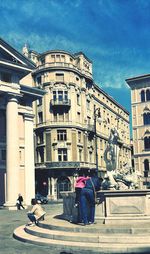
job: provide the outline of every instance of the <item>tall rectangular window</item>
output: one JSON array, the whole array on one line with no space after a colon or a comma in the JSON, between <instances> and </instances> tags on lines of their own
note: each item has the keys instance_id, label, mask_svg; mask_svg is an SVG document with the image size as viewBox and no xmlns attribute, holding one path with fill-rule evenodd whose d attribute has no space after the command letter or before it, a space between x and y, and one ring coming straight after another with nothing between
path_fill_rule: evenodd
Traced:
<instances>
[{"instance_id":1,"label":"tall rectangular window","mask_svg":"<svg viewBox=\"0 0 150 254\"><path fill-rule=\"evenodd\" d=\"M82 149L79 149L79 160L81 163L82 159Z\"/></svg>"},{"instance_id":2,"label":"tall rectangular window","mask_svg":"<svg viewBox=\"0 0 150 254\"><path fill-rule=\"evenodd\" d=\"M53 100L56 101L57 96L56 95L56 91L53 91Z\"/></svg>"},{"instance_id":3,"label":"tall rectangular window","mask_svg":"<svg viewBox=\"0 0 150 254\"><path fill-rule=\"evenodd\" d=\"M81 133L82 132L78 131L78 142L81 143Z\"/></svg>"},{"instance_id":4,"label":"tall rectangular window","mask_svg":"<svg viewBox=\"0 0 150 254\"><path fill-rule=\"evenodd\" d=\"M44 113L40 112L38 114L38 123L42 123L43 121L43 114Z\"/></svg>"},{"instance_id":5,"label":"tall rectangular window","mask_svg":"<svg viewBox=\"0 0 150 254\"><path fill-rule=\"evenodd\" d=\"M59 148L58 151L58 161L67 161L67 149L65 148Z\"/></svg>"},{"instance_id":6,"label":"tall rectangular window","mask_svg":"<svg viewBox=\"0 0 150 254\"><path fill-rule=\"evenodd\" d=\"M59 101L63 101L63 91L58 91L58 99Z\"/></svg>"},{"instance_id":7,"label":"tall rectangular window","mask_svg":"<svg viewBox=\"0 0 150 254\"><path fill-rule=\"evenodd\" d=\"M41 85L41 76L40 76L38 77L37 78L37 85Z\"/></svg>"},{"instance_id":8,"label":"tall rectangular window","mask_svg":"<svg viewBox=\"0 0 150 254\"><path fill-rule=\"evenodd\" d=\"M66 130L57 130L57 140L60 141L66 141L67 139L67 134Z\"/></svg>"},{"instance_id":9,"label":"tall rectangular window","mask_svg":"<svg viewBox=\"0 0 150 254\"><path fill-rule=\"evenodd\" d=\"M77 105L80 105L80 96L81 95L77 94Z\"/></svg>"},{"instance_id":10,"label":"tall rectangular window","mask_svg":"<svg viewBox=\"0 0 150 254\"><path fill-rule=\"evenodd\" d=\"M68 99L68 91L64 91L64 98L66 102Z\"/></svg>"}]
</instances>

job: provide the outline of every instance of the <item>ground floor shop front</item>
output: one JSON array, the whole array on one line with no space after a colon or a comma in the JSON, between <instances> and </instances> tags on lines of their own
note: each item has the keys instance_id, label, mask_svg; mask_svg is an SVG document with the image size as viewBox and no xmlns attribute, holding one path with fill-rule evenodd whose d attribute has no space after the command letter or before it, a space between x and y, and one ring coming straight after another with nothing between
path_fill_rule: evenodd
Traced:
<instances>
[{"instance_id":1,"label":"ground floor shop front","mask_svg":"<svg viewBox=\"0 0 150 254\"><path fill-rule=\"evenodd\" d=\"M79 168L78 162L77 164L76 162L75 167L69 168L70 167L49 168L43 165L41 168L36 168L35 173L35 192L38 193L43 194L41 195L46 196L48 195L49 200L55 200L62 199L62 197L61 192L68 191L74 191L75 182L78 175L92 175L95 171L95 169L83 168ZM70 166L72 165L71 163Z\"/></svg>"}]
</instances>

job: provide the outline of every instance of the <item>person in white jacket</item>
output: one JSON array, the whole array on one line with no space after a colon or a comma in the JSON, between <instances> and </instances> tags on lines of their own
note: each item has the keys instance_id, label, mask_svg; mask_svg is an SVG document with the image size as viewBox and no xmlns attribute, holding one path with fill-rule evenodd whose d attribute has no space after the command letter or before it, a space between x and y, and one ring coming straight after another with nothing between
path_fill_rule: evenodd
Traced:
<instances>
[{"instance_id":1,"label":"person in white jacket","mask_svg":"<svg viewBox=\"0 0 150 254\"><path fill-rule=\"evenodd\" d=\"M36 225L38 221L44 219L44 216L46 213L43 209L41 205L39 203L38 204L36 199L32 199L31 202L31 203L33 206L31 210L31 211L28 212L27 215L29 219L31 222L29 225L31 226Z\"/></svg>"}]
</instances>

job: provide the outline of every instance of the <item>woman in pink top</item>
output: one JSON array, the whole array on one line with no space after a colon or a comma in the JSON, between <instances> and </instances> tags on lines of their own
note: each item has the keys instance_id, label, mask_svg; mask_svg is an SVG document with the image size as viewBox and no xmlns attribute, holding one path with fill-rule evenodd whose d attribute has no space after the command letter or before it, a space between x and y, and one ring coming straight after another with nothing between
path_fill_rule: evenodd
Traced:
<instances>
[{"instance_id":1,"label":"woman in pink top","mask_svg":"<svg viewBox=\"0 0 150 254\"><path fill-rule=\"evenodd\" d=\"M88 177L83 176L79 176L76 180L75 187L75 191L76 195L75 199L75 203L74 207L78 207L79 205L80 195L81 189L85 187L86 180L87 180L91 177L86 176Z\"/></svg>"}]
</instances>

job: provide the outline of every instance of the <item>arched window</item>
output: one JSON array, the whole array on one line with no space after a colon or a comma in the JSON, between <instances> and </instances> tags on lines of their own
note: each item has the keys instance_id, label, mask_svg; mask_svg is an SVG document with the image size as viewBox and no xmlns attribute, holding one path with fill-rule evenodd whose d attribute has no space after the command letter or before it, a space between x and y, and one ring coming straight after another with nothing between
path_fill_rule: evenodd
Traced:
<instances>
[{"instance_id":1,"label":"arched window","mask_svg":"<svg viewBox=\"0 0 150 254\"><path fill-rule=\"evenodd\" d=\"M150 137L144 137L144 147L145 151L146 149L150 149Z\"/></svg>"},{"instance_id":2,"label":"arched window","mask_svg":"<svg viewBox=\"0 0 150 254\"><path fill-rule=\"evenodd\" d=\"M146 159L144 161L144 171L149 171L149 161L150 160Z\"/></svg>"},{"instance_id":3,"label":"arched window","mask_svg":"<svg viewBox=\"0 0 150 254\"><path fill-rule=\"evenodd\" d=\"M150 113L144 113L143 116L143 121L144 125L149 125L150 123Z\"/></svg>"},{"instance_id":4,"label":"arched window","mask_svg":"<svg viewBox=\"0 0 150 254\"><path fill-rule=\"evenodd\" d=\"M145 102L145 91L143 89L141 92L141 102Z\"/></svg>"},{"instance_id":5,"label":"arched window","mask_svg":"<svg viewBox=\"0 0 150 254\"><path fill-rule=\"evenodd\" d=\"M150 90L148 88L146 91L146 101L150 101Z\"/></svg>"}]
</instances>

